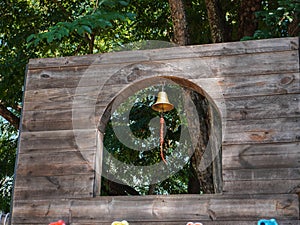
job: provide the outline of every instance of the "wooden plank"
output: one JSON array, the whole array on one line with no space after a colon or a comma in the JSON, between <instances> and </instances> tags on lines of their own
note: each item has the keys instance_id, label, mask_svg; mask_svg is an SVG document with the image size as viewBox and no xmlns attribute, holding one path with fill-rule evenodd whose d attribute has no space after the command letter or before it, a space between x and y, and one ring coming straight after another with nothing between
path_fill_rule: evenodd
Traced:
<instances>
[{"instance_id":1,"label":"wooden plank","mask_svg":"<svg viewBox=\"0 0 300 225\"><path fill-rule=\"evenodd\" d=\"M223 179L225 182L232 181L249 181L254 180L252 181L261 180L271 180L275 182L284 182L284 180L298 180L298 181L300 185L300 168L281 168L273 167L275 168L254 169L234 169L230 170L226 169L223 169ZM267 157L265 157L266 161Z\"/></svg>"},{"instance_id":2,"label":"wooden plank","mask_svg":"<svg viewBox=\"0 0 300 225\"><path fill-rule=\"evenodd\" d=\"M178 59L196 57L203 57L216 56L257 53L295 50L299 49L299 41L297 37L287 38L249 41L229 43L211 44L201 45L197 46L179 47L160 49L118 52L115 52L102 54L73 57L58 58L38 59L31 59L29 63L29 69L51 67L61 67L80 66L116 63L125 62L129 63L153 60L174 59Z\"/></svg>"},{"instance_id":3,"label":"wooden plank","mask_svg":"<svg viewBox=\"0 0 300 225\"><path fill-rule=\"evenodd\" d=\"M205 221L201 224L210 225L257 225L258 220L251 220L253 221L245 220L241 221ZM198 222L198 223L202 221L189 221L187 217L186 220L187 221L181 222L176 221L172 222L152 222L146 221L148 222L143 222L137 221L139 222L131 221L130 220L130 225L177 225L181 224L182 225L186 225L187 223L185 222L194 222L194 223ZM298 220L275 220L281 225L300 225L300 221ZM71 224L74 225L90 225L90 223L89 222L85 223L79 222L81 223L75 223L77 222ZM111 222L102 222L101 225L111 225Z\"/></svg>"},{"instance_id":4,"label":"wooden plank","mask_svg":"<svg viewBox=\"0 0 300 225\"><path fill-rule=\"evenodd\" d=\"M108 104L117 93L122 89L122 85L112 85L106 89L110 90L102 90L97 86L86 87L68 88L58 88L44 89L25 91L24 110L27 111L46 110L79 108L94 107L95 105L99 106L103 106Z\"/></svg>"},{"instance_id":5,"label":"wooden plank","mask_svg":"<svg viewBox=\"0 0 300 225\"><path fill-rule=\"evenodd\" d=\"M202 221L202 223L202 224L209 225L257 225L259 219L255 220L251 220L253 221L248 220L238 221L229 221L231 220L225 221ZM188 221L189 222L195 222L193 223L199 222L197 223L201 222L201 221L189 221L187 217L186 220L187 221L178 222L180 221L168 222L161 222L157 221L155 222L151 222L149 221L145 222L137 221L139 222L131 221L130 220L130 225L186 225ZM300 225L300 221L298 220L275 220L281 225ZM91 223L89 222L85 223L79 222L81 223L74 222L76 223L72 223L72 225L91 225ZM101 225L111 225L111 222L101 222ZM269 219L271 218L266 218Z\"/></svg>"},{"instance_id":6,"label":"wooden plank","mask_svg":"<svg viewBox=\"0 0 300 225\"><path fill-rule=\"evenodd\" d=\"M282 143L266 144L244 145L224 145L222 148L222 163L223 169L248 169L257 168L255 169L264 168L300 168L300 142L295 142L293 143Z\"/></svg>"},{"instance_id":7,"label":"wooden plank","mask_svg":"<svg viewBox=\"0 0 300 225\"><path fill-rule=\"evenodd\" d=\"M232 193L249 194L269 194L278 193L276 194L285 193L299 193L300 191L300 180L281 180L283 181L277 180L250 180L248 181L224 181L223 186L223 191L228 194Z\"/></svg>"},{"instance_id":8,"label":"wooden plank","mask_svg":"<svg viewBox=\"0 0 300 225\"><path fill-rule=\"evenodd\" d=\"M89 66L78 66L62 68L45 68L30 70L27 72L26 79L26 91L30 90L47 89L60 87L61 88L72 88L80 86L81 87L89 87L92 83L92 86L101 86L106 83L110 83L108 79L116 73L127 64L116 64L113 66L109 65Z\"/></svg>"},{"instance_id":9,"label":"wooden plank","mask_svg":"<svg viewBox=\"0 0 300 225\"><path fill-rule=\"evenodd\" d=\"M22 119L22 130L27 132L28 131L42 131L61 130L84 129L88 130L89 129L96 129L97 125L99 122L101 116L104 112L105 108L103 107L96 107L92 108L83 108L75 109L77 108L69 109L57 110L35 111L24 111Z\"/></svg>"},{"instance_id":10,"label":"wooden plank","mask_svg":"<svg viewBox=\"0 0 300 225\"><path fill-rule=\"evenodd\" d=\"M189 221L200 221L204 223L209 222L217 224L220 220L224 225L226 221L256 221L260 218L275 218L279 220L299 220L298 198L297 195L288 195L205 195L201 196L197 195L146 196L131 197L129 196L109 197L102 197L86 199L70 200L61 200L56 204L57 200L39 201L23 201L16 204L13 209L13 213L15 213L14 222L17 223L21 221L26 223L41 224L52 221L58 218L67 219L67 222L81 224L105 224L117 219L124 219L130 222L141 222L145 224L157 222L164 224L177 222L177 224L184 224ZM68 208L62 211L58 210L61 208Z\"/></svg>"},{"instance_id":11,"label":"wooden plank","mask_svg":"<svg viewBox=\"0 0 300 225\"><path fill-rule=\"evenodd\" d=\"M33 132L21 132L20 136L20 140L19 153L23 153L30 152L38 150L39 151L43 150L48 151L52 149L76 150L95 149L96 147L96 130L61 130L57 131L53 131Z\"/></svg>"},{"instance_id":12,"label":"wooden plank","mask_svg":"<svg viewBox=\"0 0 300 225\"><path fill-rule=\"evenodd\" d=\"M46 110L61 109L69 109L73 107L73 102L76 100L77 107L81 106L84 107L89 104L93 104L96 102L99 91L99 87L82 87L76 91L76 88L53 88L49 89L27 90L25 93L24 103L23 110L26 111Z\"/></svg>"},{"instance_id":13,"label":"wooden plank","mask_svg":"<svg viewBox=\"0 0 300 225\"><path fill-rule=\"evenodd\" d=\"M233 221L227 220L229 221L202 221L202 223L202 224L209 225L257 225L259 218L257 220L253 220ZM199 222L197 223L201 222L201 221L189 221L187 217L185 221L175 221L171 222L157 221L153 222L149 221L145 222L141 221L129 221L131 225L186 225L188 221L189 222L195 222L193 223ZM275 220L281 225L299 225L300 221L298 220ZM72 221L72 225L91 225L91 222L81 222L74 221L73 223ZM47 224L51 222L57 221L61 218L53 218L53 220L52 221L48 220L42 224ZM101 225L110 225L113 223L111 222L101 222ZM13 220L18 224L22 224L16 220ZM33 222L29 224L39 224L41 223L36 223ZM64 221L69 221L65 219ZM269 219L271 218L266 218Z\"/></svg>"},{"instance_id":14,"label":"wooden plank","mask_svg":"<svg viewBox=\"0 0 300 225\"><path fill-rule=\"evenodd\" d=\"M17 174L20 176L55 176L64 175L85 174L89 174L94 172L95 155L95 150L85 151L84 155L79 151L64 151L62 150L58 152L54 150L54 152L50 151L46 153L44 152L37 152L26 154L19 154L18 157L19 161Z\"/></svg>"},{"instance_id":15,"label":"wooden plank","mask_svg":"<svg viewBox=\"0 0 300 225\"><path fill-rule=\"evenodd\" d=\"M35 71L29 69L27 77L27 81L26 90L31 90L55 88L81 87L96 86L100 87L104 84L120 83L127 84L142 80L149 77L166 76L173 76L188 79L213 78L218 78L242 76L248 76L279 73L299 73L299 56L297 50L292 51L268 53L252 54L240 55L197 58L157 61L153 61L131 64L121 64L119 63L111 64L110 67L99 65L97 68L93 66L91 70L87 68L83 71L77 67L63 71L61 68L45 71L40 69ZM77 70L83 73L75 72ZM99 74L97 77L97 70Z\"/></svg>"},{"instance_id":16,"label":"wooden plank","mask_svg":"<svg viewBox=\"0 0 300 225\"><path fill-rule=\"evenodd\" d=\"M18 199L23 200L35 200L56 199L59 201L62 199L78 198L93 197L93 189L94 173L84 174L67 175L57 176L43 176L39 177L25 176L17 176L17 177L14 189L14 198L17 202Z\"/></svg>"},{"instance_id":17,"label":"wooden plank","mask_svg":"<svg viewBox=\"0 0 300 225\"><path fill-rule=\"evenodd\" d=\"M226 121L226 123L223 132L224 132L223 145L233 144L237 144L260 143L264 143L287 142L294 142L300 140L300 118L276 118L278 119L248 120L230 121Z\"/></svg>"},{"instance_id":18,"label":"wooden plank","mask_svg":"<svg viewBox=\"0 0 300 225\"><path fill-rule=\"evenodd\" d=\"M295 73L290 74L278 74L240 77L242 76L227 78L209 78L193 79L190 81L196 83L214 99L219 98L230 99L233 97L238 98L243 97L247 97L271 95L281 95L289 93L299 94L300 90L300 75ZM59 88L41 89L27 90L25 93L25 100L24 109L29 110L40 109L52 109L55 107L47 108L52 104L57 104L59 108L64 107L62 103L66 103L68 108L75 99L78 103L79 107L81 102L83 106L85 102L94 104L101 90L101 99L107 95L111 98L117 94L122 89L126 87L126 85L116 83L116 84L101 86L78 87L68 88ZM185 86L190 86L190 84L180 79L176 81ZM99 98L96 103L99 104ZM31 104L37 104L34 106Z\"/></svg>"},{"instance_id":19,"label":"wooden plank","mask_svg":"<svg viewBox=\"0 0 300 225\"><path fill-rule=\"evenodd\" d=\"M230 99L225 99L225 109L222 109L222 112L226 110L226 114L227 120L236 120L261 119L280 118L299 117L300 113L300 94L285 94L283 95L261 96L242 97Z\"/></svg>"},{"instance_id":20,"label":"wooden plank","mask_svg":"<svg viewBox=\"0 0 300 225\"><path fill-rule=\"evenodd\" d=\"M269 74L280 73L299 72L299 57L297 51L291 51L285 52L264 53L252 55L232 56L209 58L202 63L205 63L210 71L203 71L209 74L211 72L210 76L217 77L243 76L256 75ZM192 70L190 75L194 78L200 78L202 77L199 69L203 69L203 68L191 67L191 65L182 61L180 61L177 66L178 67L183 69L185 71L189 66ZM280 57L287 57L282 61L280 63Z\"/></svg>"},{"instance_id":21,"label":"wooden plank","mask_svg":"<svg viewBox=\"0 0 300 225\"><path fill-rule=\"evenodd\" d=\"M213 99L222 99L227 100L233 98L247 97L258 96L288 94L299 93L300 87L300 73L276 73L271 74L263 75L250 74L246 76L241 76L237 74L236 76L230 76L214 78L205 78L191 79L190 81L195 83L201 88ZM185 82L184 80L180 84L184 86ZM188 87L191 85L187 84L186 86Z\"/></svg>"},{"instance_id":22,"label":"wooden plank","mask_svg":"<svg viewBox=\"0 0 300 225\"><path fill-rule=\"evenodd\" d=\"M178 68L171 63L155 61L149 61L151 62L146 62L131 64L118 63L110 65L102 65L79 68L76 67L68 68L61 70L61 68L54 68L30 70L27 75L27 90L47 89L54 88L68 88L83 87L98 86L99 90L103 85L131 84L130 83L149 77L166 76L182 76L183 72L180 68ZM188 78L189 77L186 73L184 77ZM156 84L158 83L153 81L152 84ZM72 81L68 80L71 78Z\"/></svg>"},{"instance_id":23,"label":"wooden plank","mask_svg":"<svg viewBox=\"0 0 300 225\"><path fill-rule=\"evenodd\" d=\"M247 96L268 95L282 94L295 93L299 93L300 89L300 76L299 71L295 73L276 73L264 75L255 75L255 74L247 76L238 76L240 75L229 77L225 77L218 81L220 88L224 94L224 98L235 97Z\"/></svg>"},{"instance_id":24,"label":"wooden plank","mask_svg":"<svg viewBox=\"0 0 300 225\"><path fill-rule=\"evenodd\" d=\"M76 128L81 129L91 129L97 125L101 115L105 111L105 106L98 105L93 105L93 101L96 104L96 99L86 102L82 99L79 99L80 102L76 102L76 104L68 103L62 104L62 109L58 107L54 110L49 109L49 105L42 103L33 103L37 106L38 105L41 109L35 111L25 110L23 113L23 130L26 131L59 130L73 129L73 124L76 124ZM225 105L220 109L226 116L226 120L236 120L259 119L298 117L300 114L300 94L291 94L289 95L259 96L259 97L252 96L251 98L246 97L227 99L225 101ZM32 106L32 104L25 102L25 109L27 104ZM43 107L48 109L46 110L42 110ZM73 108L64 109L71 106ZM51 106L55 107L55 102L54 104Z\"/></svg>"}]
</instances>

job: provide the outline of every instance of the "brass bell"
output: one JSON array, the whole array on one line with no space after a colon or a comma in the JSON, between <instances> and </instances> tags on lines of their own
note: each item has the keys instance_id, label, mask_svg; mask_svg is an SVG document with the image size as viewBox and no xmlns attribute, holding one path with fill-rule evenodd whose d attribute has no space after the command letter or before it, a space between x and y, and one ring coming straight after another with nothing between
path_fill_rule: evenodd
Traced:
<instances>
[{"instance_id":1,"label":"brass bell","mask_svg":"<svg viewBox=\"0 0 300 225\"><path fill-rule=\"evenodd\" d=\"M165 91L162 91L158 93L157 102L152 105L152 109L159 112L164 112L171 111L174 107L174 105L169 102L167 94Z\"/></svg>"}]
</instances>

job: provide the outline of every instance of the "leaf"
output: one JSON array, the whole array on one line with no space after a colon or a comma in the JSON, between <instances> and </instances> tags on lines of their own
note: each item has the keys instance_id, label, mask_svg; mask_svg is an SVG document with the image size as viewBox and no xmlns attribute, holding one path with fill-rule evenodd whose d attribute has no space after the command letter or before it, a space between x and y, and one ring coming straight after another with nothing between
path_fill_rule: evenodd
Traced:
<instances>
[{"instance_id":1,"label":"leaf","mask_svg":"<svg viewBox=\"0 0 300 225\"><path fill-rule=\"evenodd\" d=\"M65 27L61 27L61 30L59 32L61 33L62 37L68 36L69 34L69 30Z\"/></svg>"},{"instance_id":2,"label":"leaf","mask_svg":"<svg viewBox=\"0 0 300 225\"><path fill-rule=\"evenodd\" d=\"M52 33L51 33L47 35L47 43L51 43L53 41L54 37Z\"/></svg>"},{"instance_id":3,"label":"leaf","mask_svg":"<svg viewBox=\"0 0 300 225\"><path fill-rule=\"evenodd\" d=\"M92 33L92 29L88 26L84 25L82 27L83 30L90 34Z\"/></svg>"},{"instance_id":4,"label":"leaf","mask_svg":"<svg viewBox=\"0 0 300 225\"><path fill-rule=\"evenodd\" d=\"M83 27L78 27L77 29L77 33L81 36L85 35L84 34L84 30Z\"/></svg>"},{"instance_id":5,"label":"leaf","mask_svg":"<svg viewBox=\"0 0 300 225\"><path fill-rule=\"evenodd\" d=\"M28 36L26 40L26 42L30 42L36 35L34 34L32 34Z\"/></svg>"},{"instance_id":6,"label":"leaf","mask_svg":"<svg viewBox=\"0 0 300 225\"><path fill-rule=\"evenodd\" d=\"M34 45L35 47L39 44L40 40L41 39L37 38L34 40Z\"/></svg>"},{"instance_id":7,"label":"leaf","mask_svg":"<svg viewBox=\"0 0 300 225\"><path fill-rule=\"evenodd\" d=\"M119 1L119 2L122 6L126 6L129 5L129 2L125 1Z\"/></svg>"}]
</instances>

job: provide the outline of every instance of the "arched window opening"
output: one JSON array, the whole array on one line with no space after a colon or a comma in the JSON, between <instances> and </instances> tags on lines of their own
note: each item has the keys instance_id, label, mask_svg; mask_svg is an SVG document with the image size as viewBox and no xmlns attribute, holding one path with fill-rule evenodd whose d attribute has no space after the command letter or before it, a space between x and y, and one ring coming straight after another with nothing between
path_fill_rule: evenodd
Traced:
<instances>
[{"instance_id":1,"label":"arched window opening","mask_svg":"<svg viewBox=\"0 0 300 225\"><path fill-rule=\"evenodd\" d=\"M101 188L101 196L109 195L113 196L120 195L144 195L167 194L209 194L221 192L221 144L221 120L215 106L204 96L192 88L179 85L173 82L169 82L164 86L170 101L175 106L173 110L164 113L165 125L163 151L167 164L163 162L159 146L160 130L159 112L154 111L151 107L156 101L157 95L161 88L160 84L150 85L121 100L117 99L107 108L106 115L105 127L103 138L103 146Z\"/></svg>"}]
</instances>

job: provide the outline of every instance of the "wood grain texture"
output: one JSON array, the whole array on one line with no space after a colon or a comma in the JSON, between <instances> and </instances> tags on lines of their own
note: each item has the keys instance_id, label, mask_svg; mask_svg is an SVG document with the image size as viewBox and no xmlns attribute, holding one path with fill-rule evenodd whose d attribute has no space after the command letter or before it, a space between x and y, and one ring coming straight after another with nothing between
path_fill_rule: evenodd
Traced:
<instances>
[{"instance_id":1,"label":"wood grain texture","mask_svg":"<svg viewBox=\"0 0 300 225\"><path fill-rule=\"evenodd\" d=\"M94 129L100 119L106 108L106 105L97 104L98 100L91 97L90 102L79 99L69 104L62 104L62 110L58 107L55 109L49 109L49 105L46 103L37 105L46 105L44 110L26 110L23 114L23 130L26 131L61 130L67 130L75 128L80 129ZM229 121L232 120L237 120L241 125L246 123L246 120L251 120L251 123L256 123L255 120L260 121L261 119L292 118L297 118L300 114L300 94L287 94L281 95L242 97L238 97L227 99L225 99L221 109L224 113L225 119ZM29 103L25 103L25 105L30 105ZM57 106L60 104L52 104ZM295 121L297 125L299 121Z\"/></svg>"},{"instance_id":2,"label":"wood grain texture","mask_svg":"<svg viewBox=\"0 0 300 225\"><path fill-rule=\"evenodd\" d=\"M48 67L61 67L59 68L74 66L85 66L103 64L109 64L112 62L120 63L129 62L136 62L153 60L172 59L180 59L194 57L206 57L228 55L251 54L255 53L297 50L299 49L299 45L298 38L287 38L283 39L275 39L259 40L243 42L226 43L184 47L177 47L161 49L138 51L139 55L135 51L131 51L112 53L107 53L99 55L91 55L76 57L55 58L41 59L32 59L29 63L29 69L43 68Z\"/></svg>"},{"instance_id":3,"label":"wood grain texture","mask_svg":"<svg viewBox=\"0 0 300 225\"><path fill-rule=\"evenodd\" d=\"M224 223L230 221L253 221L259 218L275 218L279 220L299 220L298 199L296 195L230 195L226 196L210 195L199 196L199 195L175 195L173 196L154 196L132 197L105 197L90 199L75 200L29 201L24 201L17 204L14 212L13 223L17 224L20 222L34 224L42 224L60 218L64 219L72 224L99 224L112 222L113 220L124 219L130 222L141 222L145 224L148 222L163 224L169 222L171 223L184 224L189 221L211 222L217 224L219 221Z\"/></svg>"},{"instance_id":4,"label":"wood grain texture","mask_svg":"<svg viewBox=\"0 0 300 225\"><path fill-rule=\"evenodd\" d=\"M299 38L284 38L278 39L171 48L150 50L111 53L73 57L29 60L22 116L22 129L20 134L18 159L14 194L12 224L48 224L59 219L63 219L73 225L108 224L117 219L127 219L131 224L148 225L173 225L184 224L188 221L197 221L213 225L235 225L256 224L259 218L275 218L282 224L299 224L300 161L300 90L299 55ZM167 78L170 83L175 83L189 89L195 90L207 97L211 104L217 106L221 116L220 120L215 120L215 127L222 127L222 161L223 193L214 195L131 196L121 197L93 197L100 191L102 159L102 135L98 130L99 120L106 121L110 114L105 110L113 100L118 103L139 90L157 83Z\"/></svg>"},{"instance_id":5,"label":"wood grain texture","mask_svg":"<svg viewBox=\"0 0 300 225\"><path fill-rule=\"evenodd\" d=\"M245 120L231 121L227 120L225 129L226 133L224 134L223 145L244 143L242 144L253 143L263 143L282 142L286 143L299 141L300 135L300 117L293 117L291 118L279 118L258 120Z\"/></svg>"},{"instance_id":6,"label":"wood grain texture","mask_svg":"<svg viewBox=\"0 0 300 225\"><path fill-rule=\"evenodd\" d=\"M35 177L31 176L17 175L16 185L14 191L14 198L17 203L17 199L31 201L35 200L54 199L58 199L55 201L60 201L61 199L80 198L93 197L93 189L94 173L79 174L55 176L45 176Z\"/></svg>"},{"instance_id":7,"label":"wood grain texture","mask_svg":"<svg viewBox=\"0 0 300 225\"><path fill-rule=\"evenodd\" d=\"M18 175L23 176L33 176L31 177L40 176L55 176L81 174L89 174L93 173L94 169L95 157L95 149L91 150L85 150L84 155L78 150L62 151L50 151L45 155L48 157L44 157L45 153L44 151L24 154L19 154Z\"/></svg>"},{"instance_id":8,"label":"wood grain texture","mask_svg":"<svg viewBox=\"0 0 300 225\"><path fill-rule=\"evenodd\" d=\"M245 169L223 170L223 179L225 182L230 181L249 181L253 180L258 181L264 181L271 180L275 183L282 182L286 182L283 180L298 180L300 185L300 168L276 168L272 167L274 168L246 169ZM267 157L265 157L265 160L267 160Z\"/></svg>"},{"instance_id":9,"label":"wood grain texture","mask_svg":"<svg viewBox=\"0 0 300 225\"><path fill-rule=\"evenodd\" d=\"M254 54L239 56L223 56L199 58L189 58L178 60L153 61L129 64L124 64L116 63L107 68L107 65L99 65L97 69L93 67L87 68L81 73L76 74L77 67L63 71L60 69L52 68L48 71L40 70L28 70L27 79L26 91L31 90L55 88L70 88L96 86L100 87L113 84L128 84L142 80L148 77L167 76L171 77L173 76L186 79L221 78L242 77L258 75L295 73L299 73L298 56L298 51L294 51L279 52ZM276 91L284 91L284 87ZM112 72L111 68L115 68ZM202 88L205 90L205 86ZM283 82L288 82L284 80Z\"/></svg>"},{"instance_id":10,"label":"wood grain texture","mask_svg":"<svg viewBox=\"0 0 300 225\"><path fill-rule=\"evenodd\" d=\"M235 170L248 169L260 169L267 168L265 169L275 168L296 168L296 169L300 167L300 142L296 142L292 143L285 143L261 144L247 145L243 144L235 145L224 145L222 149L222 161L223 169Z\"/></svg>"},{"instance_id":11,"label":"wood grain texture","mask_svg":"<svg viewBox=\"0 0 300 225\"><path fill-rule=\"evenodd\" d=\"M229 194L239 193L244 194L262 194L283 193L299 193L300 191L300 183L299 179L297 180L257 180L251 179L253 180L243 181L236 180L234 181L224 181L223 185L223 189L224 193Z\"/></svg>"},{"instance_id":12,"label":"wood grain texture","mask_svg":"<svg viewBox=\"0 0 300 225\"><path fill-rule=\"evenodd\" d=\"M263 103L267 101L262 98L276 98L280 99L280 95L284 99L286 93L294 94L295 100L290 101L295 105L299 98L296 94L299 94L300 86L299 75L294 73L284 75L280 74L255 76L240 77L221 79L222 78L192 79L191 81L203 88L214 101L224 101L228 102L227 109L236 101L251 101L253 97L257 97L257 104L261 98ZM120 90L124 88L124 84L116 84L101 87L97 86L65 88L55 88L27 90L25 94L24 111L48 110L77 108L84 107L105 106L118 94ZM288 106L287 104L282 107L284 108ZM283 104L287 102L278 102Z\"/></svg>"},{"instance_id":13,"label":"wood grain texture","mask_svg":"<svg viewBox=\"0 0 300 225\"><path fill-rule=\"evenodd\" d=\"M60 130L58 131L54 131L32 132L22 132L20 136L20 149L19 153L30 152L36 150L41 150L48 151L52 149L61 150L66 150L96 149L96 139L95 141L96 134L96 130Z\"/></svg>"},{"instance_id":14,"label":"wood grain texture","mask_svg":"<svg viewBox=\"0 0 300 225\"><path fill-rule=\"evenodd\" d=\"M248 220L232 221L204 221L205 225L257 225L258 219L256 220L251 220L253 221ZM186 225L186 221L182 222L153 222L147 221L148 222L143 222L137 221L139 222L132 221L131 220L130 225ZM298 220L275 220L281 225L299 225L300 223L300 221ZM75 223L77 222L71 224L76 225L90 225L90 223L89 222L85 223L79 222L81 223ZM101 225L111 225L111 222L102 222ZM202 221L193 220L195 221L187 221L190 222L194 222L194 223L198 222L198 223Z\"/></svg>"}]
</instances>

